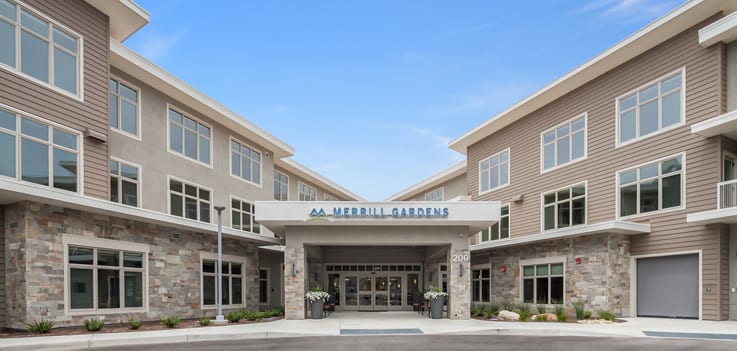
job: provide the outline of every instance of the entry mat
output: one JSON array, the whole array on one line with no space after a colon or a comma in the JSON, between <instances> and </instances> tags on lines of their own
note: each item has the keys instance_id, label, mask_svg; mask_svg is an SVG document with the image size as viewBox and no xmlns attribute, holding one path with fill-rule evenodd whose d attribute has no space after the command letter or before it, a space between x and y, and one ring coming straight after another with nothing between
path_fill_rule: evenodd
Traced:
<instances>
[{"instance_id":1,"label":"entry mat","mask_svg":"<svg viewBox=\"0 0 737 351\"><path fill-rule=\"evenodd\" d=\"M407 328L405 329L340 329L340 334L343 335L390 335L413 334L424 334L421 330L417 328Z\"/></svg>"},{"instance_id":2,"label":"entry mat","mask_svg":"<svg viewBox=\"0 0 737 351\"><path fill-rule=\"evenodd\" d=\"M737 334L727 334L705 333L694 333L672 332L646 331L642 331L646 336L655 337L676 338L699 339L724 340L737 340Z\"/></svg>"}]
</instances>

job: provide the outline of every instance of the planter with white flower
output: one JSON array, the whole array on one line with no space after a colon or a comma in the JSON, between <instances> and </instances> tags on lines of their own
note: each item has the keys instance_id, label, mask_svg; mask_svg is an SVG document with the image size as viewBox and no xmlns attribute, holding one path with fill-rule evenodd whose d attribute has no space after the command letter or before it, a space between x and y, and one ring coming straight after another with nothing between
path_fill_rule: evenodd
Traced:
<instances>
[{"instance_id":1,"label":"planter with white flower","mask_svg":"<svg viewBox=\"0 0 737 351\"><path fill-rule=\"evenodd\" d=\"M430 315L432 319L441 319L445 300L448 295L447 293L441 291L440 288L436 287L428 291L424 294L425 300L429 301L430 307Z\"/></svg>"},{"instance_id":2,"label":"planter with white flower","mask_svg":"<svg viewBox=\"0 0 737 351\"><path fill-rule=\"evenodd\" d=\"M323 310L324 302L328 300L330 296L327 292L321 290L320 287L316 287L309 291L305 295L305 299L310 306L311 316L312 319L321 319L323 315Z\"/></svg>"}]
</instances>

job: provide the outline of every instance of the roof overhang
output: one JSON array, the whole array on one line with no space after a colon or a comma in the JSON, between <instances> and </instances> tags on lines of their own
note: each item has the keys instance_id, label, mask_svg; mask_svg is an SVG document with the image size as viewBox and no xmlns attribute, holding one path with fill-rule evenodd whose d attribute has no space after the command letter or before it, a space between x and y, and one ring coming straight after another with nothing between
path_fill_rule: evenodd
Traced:
<instances>
[{"instance_id":1,"label":"roof overhang","mask_svg":"<svg viewBox=\"0 0 737 351\"><path fill-rule=\"evenodd\" d=\"M737 39L737 12L730 14L719 20L700 30L699 31L699 42L702 46L707 47L719 42L729 43Z\"/></svg>"},{"instance_id":2,"label":"roof overhang","mask_svg":"<svg viewBox=\"0 0 737 351\"><path fill-rule=\"evenodd\" d=\"M737 1L691 0L636 32L590 60L561 77L509 108L495 116L458 138L450 142L450 148L466 155L468 147L476 143L529 114L608 72L689 28L721 12L730 13L737 8Z\"/></svg>"},{"instance_id":3,"label":"roof overhang","mask_svg":"<svg viewBox=\"0 0 737 351\"><path fill-rule=\"evenodd\" d=\"M466 173L466 168L467 162L465 159L456 164L428 178L405 189L389 197L384 201L400 201L405 200L422 192L430 191L431 189Z\"/></svg>"},{"instance_id":4,"label":"roof overhang","mask_svg":"<svg viewBox=\"0 0 737 351\"><path fill-rule=\"evenodd\" d=\"M364 226L423 227L431 226L466 227L468 234L475 233L499 221L500 213L500 203L495 201L417 202L360 202L356 201L336 202L256 201L256 220L279 236L284 237L286 229L291 226L343 226L347 227ZM408 215L411 208L413 215ZM348 216L342 215L347 212Z\"/></svg>"},{"instance_id":5,"label":"roof overhang","mask_svg":"<svg viewBox=\"0 0 737 351\"><path fill-rule=\"evenodd\" d=\"M273 153L273 157L278 158L291 156L295 153L292 147L203 93L133 51L118 41L111 39L110 43L111 51L110 64L119 69L184 104L227 128L232 130Z\"/></svg>"},{"instance_id":6,"label":"roof overhang","mask_svg":"<svg viewBox=\"0 0 737 351\"><path fill-rule=\"evenodd\" d=\"M730 208L718 209L699 212L691 213L687 214L687 222L690 223L709 224L720 223L733 224L737 223L737 207L732 207Z\"/></svg>"},{"instance_id":7,"label":"roof overhang","mask_svg":"<svg viewBox=\"0 0 737 351\"><path fill-rule=\"evenodd\" d=\"M150 14L145 10L134 2L130 0L84 0L88 3L108 16L110 20L110 37L121 42L125 40L144 26L150 21Z\"/></svg>"},{"instance_id":8,"label":"roof overhang","mask_svg":"<svg viewBox=\"0 0 737 351\"><path fill-rule=\"evenodd\" d=\"M546 231L542 233L517 237L509 239L487 242L470 246L470 251L480 251L529 244L546 241L605 233L620 234L629 235L650 233L651 229L649 224L645 224L623 221L610 221L594 224L577 226L561 229Z\"/></svg>"},{"instance_id":9,"label":"roof overhang","mask_svg":"<svg viewBox=\"0 0 737 351\"><path fill-rule=\"evenodd\" d=\"M719 135L724 135L736 140L737 140L737 110L736 110L692 125L691 130L693 134L697 134L704 137L711 137Z\"/></svg>"},{"instance_id":10,"label":"roof overhang","mask_svg":"<svg viewBox=\"0 0 737 351\"><path fill-rule=\"evenodd\" d=\"M365 201L365 199L334 182L315 172L291 158L285 158L281 159L275 159L275 165L284 169L285 170L314 184L329 190L328 192L333 194L350 200L361 201Z\"/></svg>"},{"instance_id":11,"label":"roof overhang","mask_svg":"<svg viewBox=\"0 0 737 351\"><path fill-rule=\"evenodd\" d=\"M176 229L216 235L217 231L217 225L187 219L151 210L132 207L95 198L84 196L61 190L24 184L16 181L0 179L0 206L20 201L31 201L103 215L135 221L159 225ZM243 232L229 228L223 227L222 232L224 236L265 245L283 244L281 239Z\"/></svg>"}]
</instances>

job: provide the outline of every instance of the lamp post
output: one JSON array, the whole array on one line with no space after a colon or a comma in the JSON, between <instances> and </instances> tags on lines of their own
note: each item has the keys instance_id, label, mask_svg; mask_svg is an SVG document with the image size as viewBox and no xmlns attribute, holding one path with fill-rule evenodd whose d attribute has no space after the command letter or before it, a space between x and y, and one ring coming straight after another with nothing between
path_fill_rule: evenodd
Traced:
<instances>
[{"instance_id":1,"label":"lamp post","mask_svg":"<svg viewBox=\"0 0 737 351\"><path fill-rule=\"evenodd\" d=\"M224 318L222 310L222 211L226 208L223 206L215 206L214 208L217 212L218 221L217 240L218 257L217 262L217 294L216 298L217 306L217 314L215 319L214 324L220 325L227 324L227 322Z\"/></svg>"}]
</instances>

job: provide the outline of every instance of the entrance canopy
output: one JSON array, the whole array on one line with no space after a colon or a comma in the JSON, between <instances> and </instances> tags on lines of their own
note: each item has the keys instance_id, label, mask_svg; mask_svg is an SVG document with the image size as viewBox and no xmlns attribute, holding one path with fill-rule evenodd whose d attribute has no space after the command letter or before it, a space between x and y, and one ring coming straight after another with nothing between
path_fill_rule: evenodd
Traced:
<instances>
[{"instance_id":1,"label":"entrance canopy","mask_svg":"<svg viewBox=\"0 0 737 351\"><path fill-rule=\"evenodd\" d=\"M466 234L476 233L500 220L500 203L493 201L459 201L437 202L417 201L409 202L381 202L333 201L311 202L281 201L256 201L256 220L280 237L285 237L287 226L390 226L400 227L404 226L463 227L468 228Z\"/></svg>"}]
</instances>

